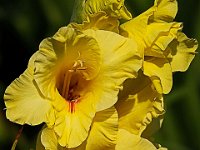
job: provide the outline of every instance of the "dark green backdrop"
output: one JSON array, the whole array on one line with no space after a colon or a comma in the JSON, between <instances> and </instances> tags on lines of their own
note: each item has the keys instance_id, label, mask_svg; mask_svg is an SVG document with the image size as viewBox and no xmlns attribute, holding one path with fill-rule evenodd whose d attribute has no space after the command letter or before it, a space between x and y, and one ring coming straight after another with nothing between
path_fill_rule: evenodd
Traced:
<instances>
[{"instance_id":1,"label":"dark green backdrop","mask_svg":"<svg viewBox=\"0 0 200 150\"><path fill-rule=\"evenodd\" d=\"M60 27L68 24L71 16L73 4L73 0L1 0L0 3L0 150L9 150L20 127L20 126L6 120L5 115L3 96L5 89L9 84L25 70L28 61L31 55L36 51L41 40L46 37L53 35L58 29ZM157 141L171 150L200 150L200 56L197 54L188 71L184 73L174 73L174 85L171 93L165 97L166 109L167 110L162 128L155 136ZM179 11L175 21L184 22L184 27L183 31L190 37L196 37L200 42L200 0L191 0L183 1L179 0ZM33 127L25 126L21 137L17 146L17 149L22 150L26 150L35 149L35 143L37 134L42 126ZM148 8L153 4L153 0L126 0L127 6L134 15L137 15Z\"/></svg>"}]
</instances>

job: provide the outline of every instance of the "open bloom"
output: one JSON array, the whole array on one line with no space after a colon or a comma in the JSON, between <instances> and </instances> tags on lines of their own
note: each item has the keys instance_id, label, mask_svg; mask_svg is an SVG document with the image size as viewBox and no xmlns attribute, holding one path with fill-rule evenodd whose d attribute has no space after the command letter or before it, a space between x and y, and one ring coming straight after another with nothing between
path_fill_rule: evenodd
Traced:
<instances>
[{"instance_id":1,"label":"open bloom","mask_svg":"<svg viewBox=\"0 0 200 150\"><path fill-rule=\"evenodd\" d=\"M186 71L188 68L195 55L195 51L199 45L195 39L189 39L182 31L182 24L176 22L172 22L177 12L177 4L176 0L168 1L170 0L155 0L154 6L145 12L120 26L120 34L133 39L135 41L142 47L141 55L143 55L144 59L142 70L137 79L127 80L124 84L124 89L119 95L119 99L115 106L118 112L119 120L119 135L117 147L119 149L131 149L131 148L148 150L151 149L157 149L147 140L150 136L145 135L146 130L150 129L152 133L154 129L150 127L157 118L157 122L162 122L162 116L164 112L163 98L161 94L168 94L172 87L172 73L176 71ZM126 136L132 138L132 141L125 141ZM128 144L123 144L125 142Z\"/></svg>"},{"instance_id":2,"label":"open bloom","mask_svg":"<svg viewBox=\"0 0 200 150\"><path fill-rule=\"evenodd\" d=\"M146 75L152 80L157 91L162 94L162 93L166 94L169 93L172 87L172 72L179 71L186 71L189 66L195 55L195 51L198 45L197 41L194 39L189 39L182 31L182 23L173 22L177 12L177 0L155 0L154 6L149 9L145 12L125 23L120 26L120 34L133 39L137 41L143 49L144 50L140 53L144 55L143 72Z\"/></svg>"},{"instance_id":3,"label":"open bloom","mask_svg":"<svg viewBox=\"0 0 200 150\"><path fill-rule=\"evenodd\" d=\"M161 118L164 112L163 99L163 94L170 92L172 85L172 72L186 70L194 57L195 51L197 47L197 41L189 38L182 33L182 25L176 22L172 22L177 12L177 4L176 0L156 0L153 7L137 17L121 25L119 30L119 18L124 18L129 19L131 16L124 6L124 1L111 1L87 0L84 8L87 14L94 14L86 16L87 18L83 24L72 23L66 27L62 27L53 37L45 39L41 43L38 51L31 57L28 67L22 75L12 83L7 89L4 97L7 110L7 118L16 123L36 125L45 122L46 126L41 132L40 138L42 143L38 148L47 149L67 149L88 150L115 149L119 150L126 149L147 150L160 148L153 145L149 139L150 134L146 133L149 128L152 132L151 126L157 118L160 126ZM136 80L134 78L141 67L142 67Z\"/></svg>"},{"instance_id":4,"label":"open bloom","mask_svg":"<svg viewBox=\"0 0 200 150\"><path fill-rule=\"evenodd\" d=\"M7 109L6 114L8 119L19 124L25 124L36 125L44 122L47 124L47 128L53 130L61 146L70 148L80 145L86 138L96 112L104 110L112 106L116 103L119 90L122 88L122 83L128 78L136 77L138 71L141 67L142 62L136 43L129 39L112 32L107 31L90 29L82 31L78 31L70 25L66 27L63 27L52 37L42 41L37 52L30 59L28 67L22 75L14 81L11 84L6 90L4 97Z\"/></svg>"},{"instance_id":5,"label":"open bloom","mask_svg":"<svg viewBox=\"0 0 200 150\"><path fill-rule=\"evenodd\" d=\"M157 118L164 113L163 99L162 94L159 94L154 88L152 81L140 71L136 79L129 79L124 82L123 86L123 90L119 93L117 102L113 107L97 112L92 122L88 137L86 139L81 145L74 149L81 150L89 150L93 149L97 150L106 149L134 149L138 150L142 149L158 149L148 139L150 135L144 136L143 134L146 129L153 120L153 118ZM100 29L108 30L117 33L118 31L115 26L108 26L110 25L119 24L114 18L108 16L104 13L100 13L95 15L90 18L91 22L84 22L84 24L71 24L75 27L86 34L88 29L93 29L97 31ZM42 149L46 148L53 149L60 149L64 148L58 143L58 137L53 129L45 128L41 133L41 139L43 146L38 144L38 149ZM130 137L132 140L126 140L126 137ZM123 143L126 141L126 144Z\"/></svg>"}]
</instances>

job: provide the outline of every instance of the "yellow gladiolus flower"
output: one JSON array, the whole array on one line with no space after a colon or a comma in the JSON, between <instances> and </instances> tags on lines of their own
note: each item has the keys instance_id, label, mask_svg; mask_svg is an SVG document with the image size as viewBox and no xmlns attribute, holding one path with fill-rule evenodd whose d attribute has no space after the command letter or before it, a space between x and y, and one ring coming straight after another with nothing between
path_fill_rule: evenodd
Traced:
<instances>
[{"instance_id":1,"label":"yellow gladiolus flower","mask_svg":"<svg viewBox=\"0 0 200 150\"><path fill-rule=\"evenodd\" d=\"M128 78L132 78L137 76L137 72L141 67L142 62L140 54L138 52L138 48L136 43L129 39L112 32L100 30L89 29L82 31L78 31L70 25L66 27L63 27L52 37L42 41L37 52L31 57L28 67L22 75L14 81L11 84L6 90L4 97L7 110L6 113L8 119L19 124L25 124L36 125L44 122L48 125L44 132L51 130L56 135L59 144L63 147L71 148L79 146L88 136L88 132L93 121L95 113L106 109L112 106L116 103L119 90L122 88L122 83Z\"/></svg>"},{"instance_id":2,"label":"yellow gladiolus flower","mask_svg":"<svg viewBox=\"0 0 200 150\"><path fill-rule=\"evenodd\" d=\"M172 72L179 71L186 71L193 59L198 45L196 40L187 38L187 36L181 32L182 26L180 23L172 22L177 12L177 1L161 0L156 0L153 7L137 17L125 23L120 26L120 34L133 39L137 41L143 50L141 53L144 57L143 67L137 79L132 79L125 81L123 91L120 92L119 99L115 105L119 118L119 134L116 149L134 149L138 150L161 149L165 149L158 146L155 147L148 139L154 131L154 127L148 127L156 125L154 123L155 118L161 121L160 118L164 113L163 99L162 94L166 94L171 90L172 84ZM150 131L151 134L147 136L146 133ZM124 140L129 137L130 141Z\"/></svg>"},{"instance_id":3,"label":"yellow gladiolus flower","mask_svg":"<svg viewBox=\"0 0 200 150\"><path fill-rule=\"evenodd\" d=\"M125 23L120 26L120 32L123 36L128 37L136 41L140 46L142 50L141 53L144 57L143 67L137 79L132 79L125 81L123 91L120 92L119 99L115 105L119 118L119 134L116 149L134 149L138 150L161 149L165 149L160 147L155 146L148 140L149 136L146 137L145 133L154 121L154 117L161 121L160 118L164 113L163 99L162 94L166 94L171 90L172 84L172 72L179 71L186 71L194 57L198 45L196 40L187 38L185 34L181 32L182 24L176 22L172 22L177 12L177 2L174 0L171 1L167 0L156 0L153 7L148 10L137 17ZM125 140L126 137L130 137L130 141ZM155 131L152 127L150 132Z\"/></svg>"},{"instance_id":4,"label":"yellow gladiolus flower","mask_svg":"<svg viewBox=\"0 0 200 150\"><path fill-rule=\"evenodd\" d=\"M197 41L193 39L189 39L185 34L181 32L182 28L182 23L172 22L177 12L177 0L155 0L154 6L145 12L120 26L120 34L133 39L137 41L144 50L140 53L144 55L143 71L145 75L149 76L151 80L152 80L157 91L162 94L162 93L166 94L169 93L172 87L172 72L179 71L186 71L189 66L195 55L195 50L197 49L198 45Z\"/></svg>"},{"instance_id":5,"label":"yellow gladiolus flower","mask_svg":"<svg viewBox=\"0 0 200 150\"><path fill-rule=\"evenodd\" d=\"M165 149L153 144L148 137L152 135L148 131L149 127L152 133L155 129L152 125L157 118L160 126L164 112L163 94L167 94L171 90L172 84L172 73L176 71L186 71L194 57L198 45L196 40L188 38L182 31L182 23L172 22L177 12L177 4L176 0L155 0L154 6L137 17L119 26L118 18L131 19L131 15L124 5L124 0L88 0L84 1L83 14L85 20L82 24L72 23L65 27L60 28L58 32L52 37L44 39L41 43L37 52L31 57L27 68L23 74L13 82L6 90L4 97L7 110L6 113L8 119L19 124L37 125L42 123L46 123L38 138L37 147L38 150L48 149L59 150L65 149L86 150L92 150L113 149L120 150L127 149L144 150Z\"/></svg>"}]
</instances>

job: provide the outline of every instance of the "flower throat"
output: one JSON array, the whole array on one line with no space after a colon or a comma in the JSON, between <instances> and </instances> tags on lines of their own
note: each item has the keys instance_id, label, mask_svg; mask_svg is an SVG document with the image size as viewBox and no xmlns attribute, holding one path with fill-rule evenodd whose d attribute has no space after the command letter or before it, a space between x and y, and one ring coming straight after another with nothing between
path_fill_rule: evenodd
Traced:
<instances>
[{"instance_id":1,"label":"flower throat","mask_svg":"<svg viewBox=\"0 0 200 150\"><path fill-rule=\"evenodd\" d=\"M80 99L80 95L78 91L79 81L81 77L80 72L86 70L86 67L83 67L83 61L79 60L77 60L72 67L72 69L67 69L63 71L61 75L61 79L58 83L58 90L61 95L69 104L69 111L72 113L76 112L75 111L75 105Z\"/></svg>"}]
</instances>

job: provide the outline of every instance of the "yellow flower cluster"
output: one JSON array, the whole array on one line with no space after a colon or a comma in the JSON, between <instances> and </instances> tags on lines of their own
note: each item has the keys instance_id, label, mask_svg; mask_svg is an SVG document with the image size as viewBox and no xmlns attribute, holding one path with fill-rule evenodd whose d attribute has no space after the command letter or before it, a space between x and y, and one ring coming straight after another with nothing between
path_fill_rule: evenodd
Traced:
<instances>
[{"instance_id":1,"label":"yellow flower cluster","mask_svg":"<svg viewBox=\"0 0 200 150\"><path fill-rule=\"evenodd\" d=\"M67 26L60 28L54 36L45 39L40 43L39 50L30 58L28 66L22 75L11 83L6 90L4 97L6 108L6 115L9 120L22 125L24 124L35 125L46 123L39 135L36 148L40 150L46 149L51 150L66 150L70 149L77 150L147 150L164 149L157 144L151 143L150 138L155 129L154 122L162 123L164 111L164 107L163 94L169 93L172 87L172 73L178 71L186 71L194 57L198 44L196 40L188 38L182 31L182 24L173 21L177 11L177 0L155 0L154 5L145 12L134 18L133 18L124 5L124 0L89 0L84 1L82 18L84 21L80 24L72 22ZM129 20L122 24L118 23L121 18Z\"/></svg>"}]
</instances>

